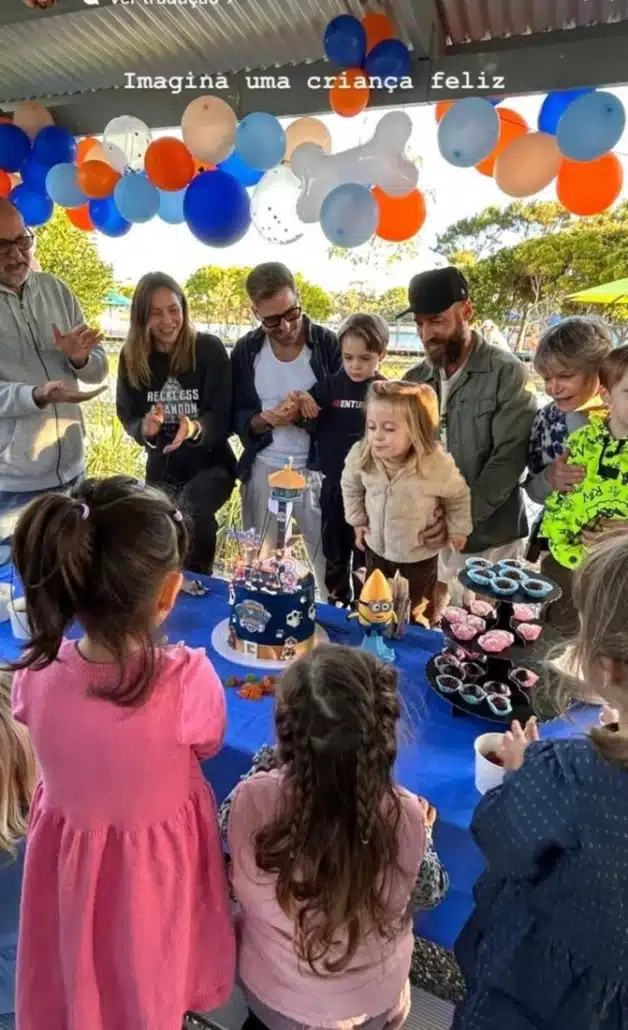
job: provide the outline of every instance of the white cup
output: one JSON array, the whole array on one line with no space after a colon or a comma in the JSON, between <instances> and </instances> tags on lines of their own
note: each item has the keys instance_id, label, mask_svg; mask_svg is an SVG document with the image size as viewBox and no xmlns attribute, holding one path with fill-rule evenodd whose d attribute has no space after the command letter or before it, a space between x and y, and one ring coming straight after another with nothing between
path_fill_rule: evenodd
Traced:
<instances>
[{"instance_id":1,"label":"white cup","mask_svg":"<svg viewBox=\"0 0 628 1030\"><path fill-rule=\"evenodd\" d=\"M10 617L8 608L12 595L12 588L10 584L0 583L0 623L8 621Z\"/></svg>"},{"instance_id":2,"label":"white cup","mask_svg":"<svg viewBox=\"0 0 628 1030\"><path fill-rule=\"evenodd\" d=\"M502 783L505 775L505 769L496 765L484 756L494 751L498 753L504 734L494 732L483 734L474 741L475 759L475 782L477 790L483 795L488 791Z\"/></svg>"},{"instance_id":3,"label":"white cup","mask_svg":"<svg viewBox=\"0 0 628 1030\"><path fill-rule=\"evenodd\" d=\"M16 639L25 641L30 640L31 636L26 613L26 603L24 598L19 598L8 603L8 609L11 625L13 635Z\"/></svg>"}]
</instances>

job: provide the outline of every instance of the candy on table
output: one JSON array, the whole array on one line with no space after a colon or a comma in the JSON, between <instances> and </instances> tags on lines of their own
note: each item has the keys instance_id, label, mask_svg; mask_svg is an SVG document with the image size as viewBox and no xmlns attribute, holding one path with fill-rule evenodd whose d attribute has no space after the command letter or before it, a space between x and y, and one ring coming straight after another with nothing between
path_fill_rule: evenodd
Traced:
<instances>
[{"instance_id":1,"label":"candy on table","mask_svg":"<svg viewBox=\"0 0 628 1030\"><path fill-rule=\"evenodd\" d=\"M529 689L535 685L538 682L539 676L530 670L522 667L516 669L510 674L512 679L520 686L524 688Z\"/></svg>"},{"instance_id":2,"label":"candy on table","mask_svg":"<svg viewBox=\"0 0 628 1030\"><path fill-rule=\"evenodd\" d=\"M483 633L486 629L486 624L485 620L476 615L470 615L467 616L466 623L468 626L473 627L476 633Z\"/></svg>"},{"instance_id":3,"label":"candy on table","mask_svg":"<svg viewBox=\"0 0 628 1030\"><path fill-rule=\"evenodd\" d=\"M471 705L479 705L486 697L486 693L482 688L474 684L464 686L461 693L464 700Z\"/></svg>"},{"instance_id":4,"label":"candy on table","mask_svg":"<svg viewBox=\"0 0 628 1030\"><path fill-rule=\"evenodd\" d=\"M537 616L538 612L536 606L525 604L513 604L513 613L515 620L523 622L532 622Z\"/></svg>"},{"instance_id":5,"label":"candy on table","mask_svg":"<svg viewBox=\"0 0 628 1030\"><path fill-rule=\"evenodd\" d=\"M450 631L455 638L462 641L470 641L476 636L477 632L474 626L466 621L452 624Z\"/></svg>"},{"instance_id":6,"label":"candy on table","mask_svg":"<svg viewBox=\"0 0 628 1030\"><path fill-rule=\"evenodd\" d=\"M495 715L504 716L512 713L512 705L510 700L508 697L500 695L490 695L487 699L488 706Z\"/></svg>"},{"instance_id":7,"label":"candy on table","mask_svg":"<svg viewBox=\"0 0 628 1030\"><path fill-rule=\"evenodd\" d=\"M445 620L452 624L459 622L467 621L467 612L462 607L450 606L444 610L443 616Z\"/></svg>"},{"instance_id":8,"label":"candy on table","mask_svg":"<svg viewBox=\"0 0 628 1030\"><path fill-rule=\"evenodd\" d=\"M452 659L456 661L461 662L466 659L466 653L462 648L456 647L451 647L442 651L440 657L448 661Z\"/></svg>"},{"instance_id":9,"label":"candy on table","mask_svg":"<svg viewBox=\"0 0 628 1030\"><path fill-rule=\"evenodd\" d=\"M493 568L495 563L488 559L477 557L470 557L465 562L467 569L484 570L488 570Z\"/></svg>"},{"instance_id":10,"label":"candy on table","mask_svg":"<svg viewBox=\"0 0 628 1030\"><path fill-rule=\"evenodd\" d=\"M523 585L524 592L530 596L541 598L552 592L552 585L548 582L540 578L529 578Z\"/></svg>"},{"instance_id":11,"label":"candy on table","mask_svg":"<svg viewBox=\"0 0 628 1030\"><path fill-rule=\"evenodd\" d=\"M528 642L534 642L539 638L542 632L542 626L537 623L523 623L518 628L519 634Z\"/></svg>"},{"instance_id":12,"label":"candy on table","mask_svg":"<svg viewBox=\"0 0 628 1030\"><path fill-rule=\"evenodd\" d=\"M265 696L274 695L276 678L271 676L258 677L254 674L248 674L243 678L232 676L228 677L224 682L226 687L233 687L238 688L238 695L244 699L255 700L260 700Z\"/></svg>"},{"instance_id":13,"label":"candy on table","mask_svg":"<svg viewBox=\"0 0 628 1030\"><path fill-rule=\"evenodd\" d=\"M504 630L492 630L480 637L478 643L482 646L484 650L490 653L500 653L512 646L515 639L513 634Z\"/></svg>"},{"instance_id":14,"label":"candy on table","mask_svg":"<svg viewBox=\"0 0 628 1030\"><path fill-rule=\"evenodd\" d=\"M511 697L511 691L507 684L497 681L488 681L483 684L483 688L489 697L492 696L496 696Z\"/></svg>"},{"instance_id":15,"label":"candy on table","mask_svg":"<svg viewBox=\"0 0 628 1030\"><path fill-rule=\"evenodd\" d=\"M462 680L457 677L446 675L441 675L436 678L436 683L441 692L448 694L456 693L462 686Z\"/></svg>"},{"instance_id":16,"label":"candy on table","mask_svg":"<svg viewBox=\"0 0 628 1030\"><path fill-rule=\"evenodd\" d=\"M472 615L485 619L493 617L495 613L493 606L489 603L479 599L477 599L470 602L469 609Z\"/></svg>"},{"instance_id":17,"label":"candy on table","mask_svg":"<svg viewBox=\"0 0 628 1030\"><path fill-rule=\"evenodd\" d=\"M506 596L511 595L516 592L519 586L518 582L508 576L500 576L493 579L491 586L494 592L500 595Z\"/></svg>"}]
</instances>

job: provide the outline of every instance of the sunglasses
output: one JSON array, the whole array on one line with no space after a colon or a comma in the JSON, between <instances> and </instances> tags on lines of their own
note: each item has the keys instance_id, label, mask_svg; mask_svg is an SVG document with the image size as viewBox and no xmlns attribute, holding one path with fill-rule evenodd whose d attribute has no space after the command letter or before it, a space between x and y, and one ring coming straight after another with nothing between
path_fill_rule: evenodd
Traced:
<instances>
[{"instance_id":1,"label":"sunglasses","mask_svg":"<svg viewBox=\"0 0 628 1030\"><path fill-rule=\"evenodd\" d=\"M10 253L12 247L15 246L23 253L28 253L34 245L35 236L31 233L27 233L12 240L0 239L0 254L7 255Z\"/></svg>"},{"instance_id":2,"label":"sunglasses","mask_svg":"<svg viewBox=\"0 0 628 1030\"><path fill-rule=\"evenodd\" d=\"M265 328L270 329L278 328L283 320L293 323L297 321L301 315L303 308L299 305L295 305L280 314L267 317L268 318L260 318L261 323Z\"/></svg>"}]
</instances>

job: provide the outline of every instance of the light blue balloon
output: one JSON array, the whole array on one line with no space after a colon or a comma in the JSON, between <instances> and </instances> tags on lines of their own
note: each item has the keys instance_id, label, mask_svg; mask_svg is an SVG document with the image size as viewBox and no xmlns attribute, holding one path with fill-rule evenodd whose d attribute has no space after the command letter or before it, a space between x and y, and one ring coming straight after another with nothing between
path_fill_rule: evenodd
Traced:
<instances>
[{"instance_id":1,"label":"light blue balloon","mask_svg":"<svg viewBox=\"0 0 628 1030\"><path fill-rule=\"evenodd\" d=\"M581 96L569 105L559 120L556 136L558 147L563 156L574 161L585 162L595 160L612 150L622 136L626 122L626 116L623 104L615 95L604 91L595 91Z\"/></svg>"},{"instance_id":2,"label":"light blue balloon","mask_svg":"<svg viewBox=\"0 0 628 1030\"><path fill-rule=\"evenodd\" d=\"M235 141L235 152L243 162L251 168L266 171L278 165L284 157L286 146L286 139L285 132L277 118L273 115L265 112L255 112L243 118L237 127Z\"/></svg>"},{"instance_id":3,"label":"light blue balloon","mask_svg":"<svg viewBox=\"0 0 628 1030\"><path fill-rule=\"evenodd\" d=\"M78 186L77 181L77 169L74 164L66 163L60 163L49 169L46 178L46 190L51 199L57 204L65 208L74 208L79 207L86 203L88 199Z\"/></svg>"},{"instance_id":4,"label":"light blue balloon","mask_svg":"<svg viewBox=\"0 0 628 1030\"><path fill-rule=\"evenodd\" d=\"M321 207L320 222L323 233L332 244L346 248L357 247L367 242L375 233L379 219L379 209L375 198L367 186L351 183L341 185L331 190L324 200Z\"/></svg>"},{"instance_id":5,"label":"light blue balloon","mask_svg":"<svg viewBox=\"0 0 628 1030\"><path fill-rule=\"evenodd\" d=\"M485 98L473 97L459 100L445 114L438 127L438 142L440 153L448 163L461 168L472 167L484 160L492 151L498 142L500 127L499 117L494 106Z\"/></svg>"},{"instance_id":6,"label":"light blue balloon","mask_svg":"<svg viewBox=\"0 0 628 1030\"><path fill-rule=\"evenodd\" d=\"M144 223L150 221L158 212L160 205L159 191L148 179L145 174L131 172L124 175L115 186L113 195L114 203L122 218L131 223Z\"/></svg>"},{"instance_id":7,"label":"light blue balloon","mask_svg":"<svg viewBox=\"0 0 628 1030\"><path fill-rule=\"evenodd\" d=\"M187 187L177 191L159 191L159 208L158 212L159 216L164 222L174 225L183 223L185 219L183 204Z\"/></svg>"}]
</instances>

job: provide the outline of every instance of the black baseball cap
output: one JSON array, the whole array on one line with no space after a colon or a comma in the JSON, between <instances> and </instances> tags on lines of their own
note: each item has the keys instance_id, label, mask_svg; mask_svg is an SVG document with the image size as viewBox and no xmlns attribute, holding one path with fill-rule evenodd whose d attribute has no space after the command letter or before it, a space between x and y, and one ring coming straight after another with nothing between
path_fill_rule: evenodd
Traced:
<instances>
[{"instance_id":1,"label":"black baseball cap","mask_svg":"<svg viewBox=\"0 0 628 1030\"><path fill-rule=\"evenodd\" d=\"M400 318L410 313L425 316L436 315L446 310L455 303L469 299L469 290L467 281L461 271L453 266L440 269L435 269L419 273L411 279L408 290L409 307L395 317Z\"/></svg>"}]
</instances>

